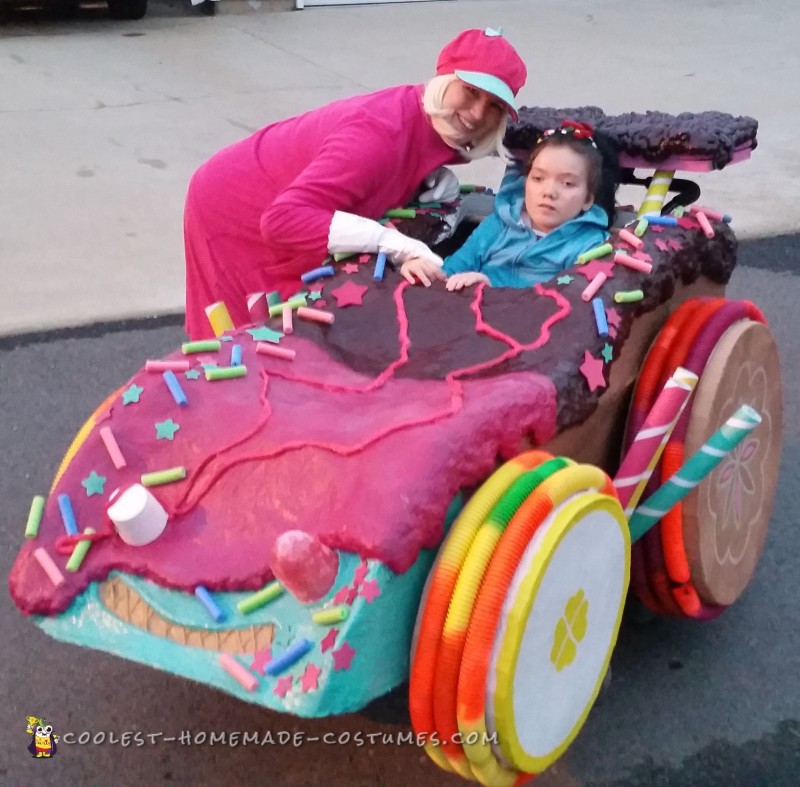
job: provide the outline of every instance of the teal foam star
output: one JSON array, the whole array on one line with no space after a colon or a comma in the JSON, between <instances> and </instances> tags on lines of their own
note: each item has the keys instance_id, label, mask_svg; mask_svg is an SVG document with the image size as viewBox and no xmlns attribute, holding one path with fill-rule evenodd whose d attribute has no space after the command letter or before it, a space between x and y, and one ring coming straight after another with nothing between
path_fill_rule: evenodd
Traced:
<instances>
[{"instance_id":1,"label":"teal foam star","mask_svg":"<svg viewBox=\"0 0 800 787\"><path fill-rule=\"evenodd\" d=\"M613 348L610 344L606 343L601 353L606 363L610 363L613 357Z\"/></svg>"},{"instance_id":2,"label":"teal foam star","mask_svg":"<svg viewBox=\"0 0 800 787\"><path fill-rule=\"evenodd\" d=\"M155 424L157 440L164 439L173 440L175 434L180 428L179 424L175 423L171 418L162 422L158 422Z\"/></svg>"},{"instance_id":3,"label":"teal foam star","mask_svg":"<svg viewBox=\"0 0 800 787\"><path fill-rule=\"evenodd\" d=\"M185 372L185 378L193 380L198 379L201 375L200 371L196 369L190 369Z\"/></svg>"},{"instance_id":4,"label":"teal foam star","mask_svg":"<svg viewBox=\"0 0 800 787\"><path fill-rule=\"evenodd\" d=\"M233 337L232 336L224 335L225 336L220 336L219 339L222 342L228 342L233 341Z\"/></svg>"},{"instance_id":5,"label":"teal foam star","mask_svg":"<svg viewBox=\"0 0 800 787\"><path fill-rule=\"evenodd\" d=\"M320 298L322 297L322 293L318 291L314 291L316 292L312 292L306 297L310 301L316 301Z\"/></svg>"},{"instance_id":6,"label":"teal foam star","mask_svg":"<svg viewBox=\"0 0 800 787\"><path fill-rule=\"evenodd\" d=\"M81 483L85 488L87 497L97 494L98 495L102 495L104 491L104 486L108 478L99 475L93 469L89 476L81 481Z\"/></svg>"},{"instance_id":7,"label":"teal foam star","mask_svg":"<svg viewBox=\"0 0 800 787\"><path fill-rule=\"evenodd\" d=\"M561 285L567 285L573 281L573 277L569 275L564 275L557 278L557 283Z\"/></svg>"},{"instance_id":8,"label":"teal foam star","mask_svg":"<svg viewBox=\"0 0 800 787\"><path fill-rule=\"evenodd\" d=\"M124 391L122 395L123 405L127 405L131 403L138 403L140 400L140 395L144 392L144 388L135 384L131 384L129 388Z\"/></svg>"},{"instance_id":9,"label":"teal foam star","mask_svg":"<svg viewBox=\"0 0 800 787\"><path fill-rule=\"evenodd\" d=\"M265 341L277 344L284 335L283 333L264 326L259 328L247 329L247 331L255 341Z\"/></svg>"}]
</instances>

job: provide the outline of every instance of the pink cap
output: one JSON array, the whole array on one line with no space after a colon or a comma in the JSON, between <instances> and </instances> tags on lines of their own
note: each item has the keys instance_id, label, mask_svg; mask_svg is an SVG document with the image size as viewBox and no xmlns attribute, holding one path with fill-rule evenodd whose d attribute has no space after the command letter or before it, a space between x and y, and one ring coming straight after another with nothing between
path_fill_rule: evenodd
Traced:
<instances>
[{"instance_id":1,"label":"pink cap","mask_svg":"<svg viewBox=\"0 0 800 787\"><path fill-rule=\"evenodd\" d=\"M502 35L500 31L489 28L484 30L472 29L462 32L442 49L437 62L436 75L453 74L463 81L489 93L500 99L508 108L509 112L514 120L518 119L515 97L526 81L527 71L525 64L511 45Z\"/></svg>"}]
</instances>

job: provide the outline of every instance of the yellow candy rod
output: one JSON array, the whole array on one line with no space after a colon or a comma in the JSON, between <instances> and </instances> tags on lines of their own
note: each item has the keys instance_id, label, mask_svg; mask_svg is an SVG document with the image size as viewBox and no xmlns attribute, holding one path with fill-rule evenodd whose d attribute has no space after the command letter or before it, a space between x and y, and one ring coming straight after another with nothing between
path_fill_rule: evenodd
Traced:
<instances>
[{"instance_id":1,"label":"yellow candy rod","mask_svg":"<svg viewBox=\"0 0 800 787\"><path fill-rule=\"evenodd\" d=\"M312 614L312 622L319 625L327 625L341 622L347 619L349 612L347 605L340 605L316 612Z\"/></svg>"},{"instance_id":2,"label":"yellow candy rod","mask_svg":"<svg viewBox=\"0 0 800 787\"><path fill-rule=\"evenodd\" d=\"M613 253L613 247L611 243L606 243L589 250L579 255L577 259L578 264L584 264L590 261L607 255Z\"/></svg>"},{"instance_id":3,"label":"yellow candy rod","mask_svg":"<svg viewBox=\"0 0 800 787\"><path fill-rule=\"evenodd\" d=\"M160 471L156 471L148 473L142 474L140 481L143 486L147 487L165 484L185 479L187 474L185 467L179 466Z\"/></svg>"},{"instance_id":4,"label":"yellow candy rod","mask_svg":"<svg viewBox=\"0 0 800 787\"><path fill-rule=\"evenodd\" d=\"M221 347L221 342L218 340L205 340L203 341L187 342L183 343L181 347L183 354L191 354L205 352L218 351Z\"/></svg>"},{"instance_id":5,"label":"yellow candy rod","mask_svg":"<svg viewBox=\"0 0 800 787\"><path fill-rule=\"evenodd\" d=\"M77 542L69 559L66 565L66 570L70 572L77 572L79 569L92 543L92 539L81 539ZM84 535L92 535L96 532L92 527L87 527L84 531Z\"/></svg>"},{"instance_id":6,"label":"yellow candy rod","mask_svg":"<svg viewBox=\"0 0 800 787\"><path fill-rule=\"evenodd\" d=\"M284 589L278 581L273 581L267 585L261 590L238 602L237 607L240 613L247 614L267 604L272 601L283 593Z\"/></svg>"},{"instance_id":7,"label":"yellow candy rod","mask_svg":"<svg viewBox=\"0 0 800 787\"><path fill-rule=\"evenodd\" d=\"M27 521L25 532L25 538L29 539L33 539L37 537L44 509L45 499L42 495L36 495L33 499Z\"/></svg>"},{"instance_id":8,"label":"yellow candy rod","mask_svg":"<svg viewBox=\"0 0 800 787\"><path fill-rule=\"evenodd\" d=\"M206 307L205 311L207 318L215 336L219 337L227 331L233 330L234 326L228 310L224 302L218 301Z\"/></svg>"},{"instance_id":9,"label":"yellow candy rod","mask_svg":"<svg viewBox=\"0 0 800 787\"><path fill-rule=\"evenodd\" d=\"M652 177L643 201L637 213L640 218L646 214L651 213L660 214L675 173L669 170L656 170Z\"/></svg>"},{"instance_id":10,"label":"yellow candy rod","mask_svg":"<svg viewBox=\"0 0 800 787\"><path fill-rule=\"evenodd\" d=\"M205 377L207 381L212 381L223 380L242 377L246 376L247 372L247 368L244 364L239 366L208 368L205 372Z\"/></svg>"}]
</instances>

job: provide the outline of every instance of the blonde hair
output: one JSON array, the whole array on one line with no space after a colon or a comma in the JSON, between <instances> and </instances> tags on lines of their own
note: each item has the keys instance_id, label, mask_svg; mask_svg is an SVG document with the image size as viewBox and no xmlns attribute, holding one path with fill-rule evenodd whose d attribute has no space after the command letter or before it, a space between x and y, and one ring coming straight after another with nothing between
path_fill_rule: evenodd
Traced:
<instances>
[{"instance_id":1,"label":"blonde hair","mask_svg":"<svg viewBox=\"0 0 800 787\"><path fill-rule=\"evenodd\" d=\"M510 163L511 158L509 153L503 144L507 122L507 114L504 113L495 129L486 134L468 149L460 146L454 146L466 160L473 160L496 154L506 163ZM443 99L448 86L459 79L454 74L438 75L430 80L425 87L423 98L423 108L428 116L446 119L452 118L453 112L443 107Z\"/></svg>"}]
</instances>

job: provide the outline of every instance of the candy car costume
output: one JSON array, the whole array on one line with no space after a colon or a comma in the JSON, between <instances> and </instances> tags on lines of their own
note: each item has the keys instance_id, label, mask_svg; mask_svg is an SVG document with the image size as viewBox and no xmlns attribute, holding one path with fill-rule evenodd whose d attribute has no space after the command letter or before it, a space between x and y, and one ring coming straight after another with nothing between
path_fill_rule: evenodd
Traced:
<instances>
[{"instance_id":1,"label":"candy car costume","mask_svg":"<svg viewBox=\"0 0 800 787\"><path fill-rule=\"evenodd\" d=\"M36 528L14 564L9 582L15 604L55 638L107 650L220 688L251 702L305 717L353 711L410 677L410 710L415 731L444 739L462 733L462 745L427 749L438 765L487 784L512 784L551 765L574 739L594 702L614 646L628 587L655 612L697 619L711 618L736 600L753 574L769 521L780 452L781 410L779 364L771 335L756 306L722 298L735 264L736 240L727 222L704 211L665 212L642 225L633 213L621 210L607 252L531 289L478 288L454 295L439 287L412 287L391 269L376 282L372 255L332 263L335 275L307 283L294 305L271 305L272 317L221 335L204 349L190 345L143 369L98 407L66 454ZM744 119L607 118L595 110L523 110L507 141L511 149L567 116L613 131L617 121L623 166L631 168L650 158L664 170L723 166L755 147L755 123ZM655 489L706 443L719 465L696 481L676 520L652 514L645 483ZM153 501L169 518L148 542L134 547L106 518L106 509L136 486L148 492L136 516ZM424 207L398 227L429 243L451 232L447 219L469 211L466 197L462 206ZM739 434L724 452L715 441L720 427L741 411ZM64 569L87 527L96 530L77 570ZM602 315L582 296L600 273ZM69 509L77 536L64 536L63 514ZM162 375L172 371L185 404ZM660 466L650 459L666 443ZM743 486L743 467L757 485ZM707 128L693 149L695 128ZM648 447L635 467L631 455ZM282 318L303 300L290 322ZM658 182L646 199L658 200Z\"/></svg>"}]
</instances>

